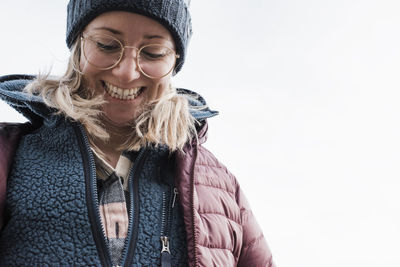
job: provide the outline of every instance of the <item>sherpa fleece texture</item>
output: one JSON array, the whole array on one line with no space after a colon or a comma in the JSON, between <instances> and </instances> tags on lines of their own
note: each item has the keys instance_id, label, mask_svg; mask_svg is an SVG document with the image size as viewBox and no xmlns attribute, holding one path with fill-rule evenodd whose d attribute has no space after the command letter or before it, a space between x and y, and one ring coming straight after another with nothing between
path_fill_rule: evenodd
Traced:
<instances>
[{"instance_id":1,"label":"sherpa fleece texture","mask_svg":"<svg viewBox=\"0 0 400 267\"><path fill-rule=\"evenodd\" d=\"M55 265L76 266L96 266L100 265L96 247L93 238L85 198L85 184L82 160L74 132L69 121L60 121L56 126L50 127L44 126L32 134L27 135L22 138L15 157L14 166L8 180L7 201L7 207L10 219L3 230L0 240L0 266L51 266ZM139 194L140 204L138 239L134 259L134 266L155 266L159 265L161 247L160 238L162 222L163 193L169 193L172 185L167 183L165 167L169 151L152 148L148 154L141 173L135 178L139 180ZM186 238L182 214L180 206L176 205L173 211L173 220L171 226L171 247L173 266L186 266L187 259Z\"/></svg>"},{"instance_id":2,"label":"sherpa fleece texture","mask_svg":"<svg viewBox=\"0 0 400 267\"><path fill-rule=\"evenodd\" d=\"M100 265L96 247L93 238L86 204L85 183L82 160L75 134L69 122L61 121L56 125L50 127L44 126L35 132L23 137L17 150L12 170L8 178L7 199L7 209L9 220L1 234L0 241L0 266L77 266Z\"/></svg>"},{"instance_id":3,"label":"sherpa fleece texture","mask_svg":"<svg viewBox=\"0 0 400 267\"><path fill-rule=\"evenodd\" d=\"M161 243L160 239L162 224L163 193L167 200L171 197L170 193L174 186L172 174L171 156L167 150L159 147L160 148L151 148L146 158L139 180L139 190L140 208L137 246L133 262L142 264L142 266L159 266L160 261ZM187 253L186 236L182 212L178 199L176 199L175 206L172 210L172 222L169 229L170 247L172 258L172 266L187 266Z\"/></svg>"}]
</instances>

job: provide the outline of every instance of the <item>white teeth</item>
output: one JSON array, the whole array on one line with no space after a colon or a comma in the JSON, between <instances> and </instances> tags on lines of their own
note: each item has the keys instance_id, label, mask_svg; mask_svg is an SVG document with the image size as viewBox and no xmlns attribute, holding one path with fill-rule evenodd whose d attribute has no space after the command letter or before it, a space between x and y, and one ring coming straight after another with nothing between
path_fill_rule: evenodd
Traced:
<instances>
[{"instance_id":1,"label":"white teeth","mask_svg":"<svg viewBox=\"0 0 400 267\"><path fill-rule=\"evenodd\" d=\"M105 89L112 97L124 100L130 100L135 99L135 98L140 91L141 87L132 88L128 89L119 88L109 83L105 82Z\"/></svg>"}]
</instances>

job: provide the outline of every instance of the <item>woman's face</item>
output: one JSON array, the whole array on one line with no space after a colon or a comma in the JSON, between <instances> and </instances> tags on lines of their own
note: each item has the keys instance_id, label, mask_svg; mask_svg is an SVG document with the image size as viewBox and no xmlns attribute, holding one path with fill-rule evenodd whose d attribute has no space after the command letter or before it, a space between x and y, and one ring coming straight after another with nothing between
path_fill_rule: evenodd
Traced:
<instances>
[{"instance_id":1,"label":"woman's face","mask_svg":"<svg viewBox=\"0 0 400 267\"><path fill-rule=\"evenodd\" d=\"M141 107L148 102L159 98L165 91L168 88L172 74L170 72L167 76L160 78L150 78L141 73L136 60L138 50L132 47L139 48L145 45L154 44L158 44L175 50L173 38L168 30L156 21L147 17L133 13L116 11L102 14L89 23L83 32L83 36L110 36L116 38L125 46L130 46L125 51L121 60L115 67L106 70L102 70L87 61L82 48L80 68L84 75L84 85L94 89L96 93L103 94L106 102L103 106L103 111L106 117L116 126L124 126L134 121L140 113ZM89 46L85 44L86 53L92 53L87 50ZM94 42L96 46L99 42Z\"/></svg>"}]
</instances>

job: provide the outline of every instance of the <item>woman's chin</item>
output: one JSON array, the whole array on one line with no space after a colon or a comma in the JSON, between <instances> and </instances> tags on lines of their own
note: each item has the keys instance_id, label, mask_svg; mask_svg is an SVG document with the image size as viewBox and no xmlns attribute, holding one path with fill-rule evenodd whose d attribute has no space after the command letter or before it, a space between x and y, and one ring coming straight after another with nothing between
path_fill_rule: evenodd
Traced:
<instances>
[{"instance_id":1,"label":"woman's chin","mask_svg":"<svg viewBox=\"0 0 400 267\"><path fill-rule=\"evenodd\" d=\"M140 105L139 99L131 101L125 101L116 99L111 97L107 94L105 94L105 100L108 102L103 105L103 111L107 121L114 126L124 126L131 125L135 120L137 116L137 110Z\"/></svg>"},{"instance_id":2,"label":"woman's chin","mask_svg":"<svg viewBox=\"0 0 400 267\"><path fill-rule=\"evenodd\" d=\"M121 127L124 126L132 125L137 117L135 113L135 109L121 109L110 107L105 106L103 109L104 121L105 125Z\"/></svg>"}]
</instances>

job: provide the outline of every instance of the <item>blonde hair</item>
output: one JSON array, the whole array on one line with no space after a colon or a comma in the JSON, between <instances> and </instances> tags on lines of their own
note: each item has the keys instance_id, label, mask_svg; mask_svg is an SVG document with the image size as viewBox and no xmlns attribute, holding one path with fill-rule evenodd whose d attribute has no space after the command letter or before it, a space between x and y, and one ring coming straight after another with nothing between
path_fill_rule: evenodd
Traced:
<instances>
[{"instance_id":1,"label":"blonde hair","mask_svg":"<svg viewBox=\"0 0 400 267\"><path fill-rule=\"evenodd\" d=\"M79 70L81 51L81 42L79 37L71 49L71 54L66 72L62 77L52 78L48 75L40 75L24 89L26 92L37 95L42 97L46 105L57 110L57 114L62 114L66 117L79 122L84 126L88 134L92 144L94 139L99 139L105 141L109 140L109 135L100 120L102 113L102 105L106 102L102 95L96 95L93 89L83 86L83 73ZM125 150L138 150L142 147L150 145L166 145L171 151L182 150L185 144L192 138L197 138L196 129L197 120L190 114L188 100L184 95L179 95L176 89L170 85L161 97L141 107L141 113L131 126L132 130L125 141L119 148Z\"/></svg>"}]
</instances>

